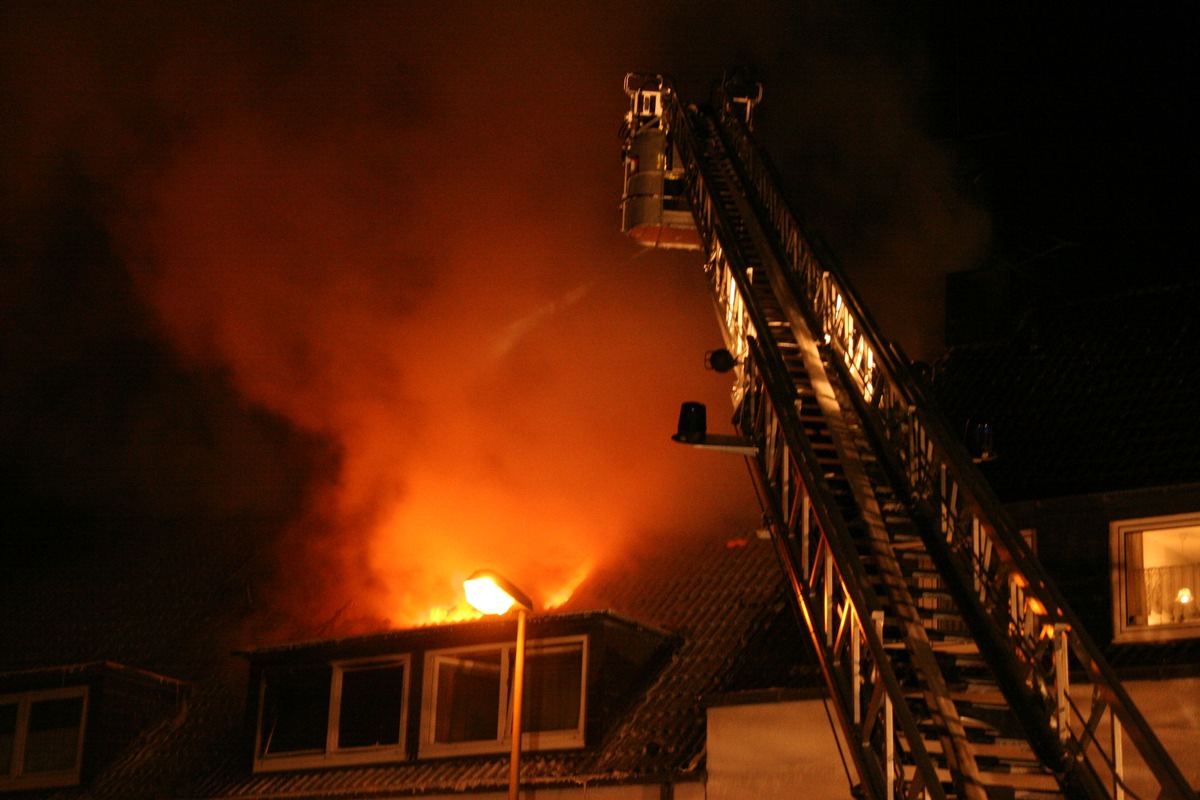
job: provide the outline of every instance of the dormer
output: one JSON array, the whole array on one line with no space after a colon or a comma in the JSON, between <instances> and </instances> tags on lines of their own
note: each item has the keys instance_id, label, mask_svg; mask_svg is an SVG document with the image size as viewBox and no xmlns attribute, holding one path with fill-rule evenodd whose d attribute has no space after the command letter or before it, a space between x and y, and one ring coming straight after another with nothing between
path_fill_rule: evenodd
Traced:
<instances>
[{"instance_id":1,"label":"dormer","mask_svg":"<svg viewBox=\"0 0 1200 800\"><path fill-rule=\"evenodd\" d=\"M0 793L86 785L90 779L112 761L129 742L152 726L183 712L187 694L185 685L172 679L110 662L95 662L0 674Z\"/></svg>"},{"instance_id":2,"label":"dormer","mask_svg":"<svg viewBox=\"0 0 1200 800\"><path fill-rule=\"evenodd\" d=\"M259 772L504 754L510 749L512 668L516 633L515 619L490 619L241 652L250 664L249 711L253 728L253 770ZM521 747L528 752L580 749L596 744L615 712L647 678L668 648L667 633L610 612L531 616L528 625Z\"/></svg>"}]
</instances>

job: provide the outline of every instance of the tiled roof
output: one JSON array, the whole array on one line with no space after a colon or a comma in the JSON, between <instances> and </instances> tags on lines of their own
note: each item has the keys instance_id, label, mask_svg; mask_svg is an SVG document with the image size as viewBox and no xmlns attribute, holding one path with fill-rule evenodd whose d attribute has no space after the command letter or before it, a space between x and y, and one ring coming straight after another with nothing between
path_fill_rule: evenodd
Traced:
<instances>
[{"instance_id":1,"label":"tiled roof","mask_svg":"<svg viewBox=\"0 0 1200 800\"><path fill-rule=\"evenodd\" d=\"M141 542L122 531L114 531L113 544L87 559L66 560L54 570L17 572L6 577L0 616L0 670L10 676L58 673L65 683L75 683L83 672L114 661L126 666L115 668L126 674L149 671L165 680L186 682L187 697L182 714L173 714L150 726L104 763L83 787L41 792L31 796L96 800L124 800L169 797L194 769L202 771L211 754L243 720L245 669L228 655L247 604L241 572L247 555L230 548L213 548L213 532L202 535L179 526L178 540ZM230 538L241 531L230 526Z\"/></svg>"},{"instance_id":2,"label":"tiled roof","mask_svg":"<svg viewBox=\"0 0 1200 800\"><path fill-rule=\"evenodd\" d=\"M29 574L10 583L0 620L0 670L10 672L69 664L114 661L188 682L186 710L142 732L83 787L46 795L92 800L153 797L372 797L501 787L508 781L506 756L463 757L336 769L252 774L245 732L247 665L232 654L237 630L246 620L248 596L239 571L246 559L206 548L198 536L195 547L111 551L103 564L77 564L43 576ZM762 540L695 539L673 542L596 571L556 615L580 615L603 611L670 634L672 646L667 663L645 677L649 690L627 697L598 744L581 749L531 754L524 760L524 781L540 785L701 778L704 763L705 699L723 692L812 684L803 644L782 593L783 584L770 543Z\"/></svg>"},{"instance_id":3,"label":"tiled roof","mask_svg":"<svg viewBox=\"0 0 1200 800\"><path fill-rule=\"evenodd\" d=\"M782 595L782 580L769 541L749 540L678 543L665 553L635 557L592 575L558 613L569 614L604 608L669 632L679 640L668 662L620 715L598 747L528 754L522 759L522 782L537 785L590 784L701 777L704 763L705 723L704 697L712 693L811 683L811 672L796 667L805 660L801 638ZM334 769L248 774L248 754L242 753L198 787L197 795L210 798L327 797L361 798L502 788L508 782L506 756L463 757ZM769 659L749 655L750 645L769 645L775 654Z\"/></svg>"},{"instance_id":4,"label":"tiled roof","mask_svg":"<svg viewBox=\"0 0 1200 800\"><path fill-rule=\"evenodd\" d=\"M1005 502L1200 482L1200 309L1200 284L1193 283L1082 299L1036 310L1025 319L1012 343L956 348L936 365L933 376L936 396L956 428L965 433L973 422L992 425L996 458L980 466Z\"/></svg>"}]
</instances>

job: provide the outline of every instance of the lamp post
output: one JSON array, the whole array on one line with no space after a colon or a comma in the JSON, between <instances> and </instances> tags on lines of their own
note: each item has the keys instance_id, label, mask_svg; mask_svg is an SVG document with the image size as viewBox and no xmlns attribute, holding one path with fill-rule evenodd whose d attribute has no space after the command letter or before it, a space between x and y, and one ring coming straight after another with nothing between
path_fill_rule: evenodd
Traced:
<instances>
[{"instance_id":1,"label":"lamp post","mask_svg":"<svg viewBox=\"0 0 1200 800\"><path fill-rule=\"evenodd\" d=\"M475 571L463 584L467 600L473 607L485 614L500 615L510 610L513 606L517 606L517 632L513 681L510 772L509 777L509 800L518 800L521 725L527 614L532 610L532 600L508 580L491 570Z\"/></svg>"}]
</instances>

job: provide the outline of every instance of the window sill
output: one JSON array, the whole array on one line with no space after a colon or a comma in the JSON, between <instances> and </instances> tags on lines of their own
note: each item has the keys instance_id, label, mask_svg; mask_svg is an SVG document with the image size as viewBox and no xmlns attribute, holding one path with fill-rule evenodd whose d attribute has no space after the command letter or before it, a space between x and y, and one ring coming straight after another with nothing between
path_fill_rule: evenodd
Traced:
<instances>
[{"instance_id":1,"label":"window sill","mask_svg":"<svg viewBox=\"0 0 1200 800\"><path fill-rule=\"evenodd\" d=\"M1115 633L1112 642L1117 644L1165 642L1200 638L1200 622L1182 623L1166 624L1149 626L1129 627Z\"/></svg>"},{"instance_id":2,"label":"window sill","mask_svg":"<svg viewBox=\"0 0 1200 800\"><path fill-rule=\"evenodd\" d=\"M462 756L508 754L512 748L509 741L490 741L484 742L474 741L458 743L424 743L420 749L419 758L428 759ZM553 731L551 732L527 733L522 736L522 753L532 753L551 750L581 749L586 745L582 731Z\"/></svg>"},{"instance_id":3,"label":"window sill","mask_svg":"<svg viewBox=\"0 0 1200 800\"><path fill-rule=\"evenodd\" d=\"M366 764L403 762L408 760L402 747L397 746L377 747L327 753L309 753L293 755L281 755L254 759L253 772L258 773L358 765Z\"/></svg>"}]
</instances>

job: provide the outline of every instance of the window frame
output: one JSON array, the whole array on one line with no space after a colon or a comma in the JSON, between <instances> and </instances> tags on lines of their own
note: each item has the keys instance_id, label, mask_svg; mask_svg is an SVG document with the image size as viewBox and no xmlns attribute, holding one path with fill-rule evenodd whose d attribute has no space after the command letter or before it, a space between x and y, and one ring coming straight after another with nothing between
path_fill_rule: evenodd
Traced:
<instances>
[{"instance_id":1,"label":"window frame","mask_svg":"<svg viewBox=\"0 0 1200 800\"><path fill-rule=\"evenodd\" d=\"M1200 620L1159 624L1130 624L1129 619L1128 594L1129 587L1128 568L1127 537L1132 534L1186 527L1200 527L1200 512L1111 521L1109 525L1112 601L1113 643L1121 643L1176 640L1200 638Z\"/></svg>"},{"instance_id":2,"label":"window frame","mask_svg":"<svg viewBox=\"0 0 1200 800\"><path fill-rule=\"evenodd\" d=\"M428 758L499 753L508 752L511 747L511 713L510 668L516 645L515 641L481 643L430 650L425 653L419 748L419 758ZM434 737L437 722L438 666L443 660L451 661L465 653L496 649L500 654L500 691L496 738L461 742L435 742ZM582 634L533 640L526 642L526 671L529 667L530 657L558 647L579 645L580 651L580 699L576 728L548 731L522 731L521 750L573 749L585 746L589 649L588 635Z\"/></svg>"},{"instance_id":3,"label":"window frame","mask_svg":"<svg viewBox=\"0 0 1200 800\"><path fill-rule=\"evenodd\" d=\"M86 684L51 689L16 692L0 695L0 704L16 703L17 711L15 724L11 767L7 774L0 774L0 791L6 791L76 786L81 783L81 779L84 745L86 739L90 689ZM79 726L73 767L61 770L27 773L23 772L32 706L37 702L81 697Z\"/></svg>"},{"instance_id":4,"label":"window frame","mask_svg":"<svg viewBox=\"0 0 1200 800\"><path fill-rule=\"evenodd\" d=\"M409 693L412 677L412 660L409 653L397 656L385 656L369 659L342 660L331 663L333 668L329 717L329 730L327 742L327 752L336 763L369 763L384 760L404 760L406 756L406 736L408 725ZM338 742L341 712L342 688L345 673L367 669L390 667L403 666L398 738L395 744L342 747Z\"/></svg>"},{"instance_id":5,"label":"window frame","mask_svg":"<svg viewBox=\"0 0 1200 800\"><path fill-rule=\"evenodd\" d=\"M294 753L266 754L262 753L262 742L268 670L264 669L259 678L258 706L254 745L254 773L296 769L400 761L407 760L406 746L409 709L409 697L412 678L412 659L409 653L365 658L336 660L319 665L330 668L330 692L329 703L325 711L326 733L324 747L321 751L308 750ZM343 678L345 672L391 666L403 666L398 742L394 744L353 747L340 747L338 742Z\"/></svg>"}]
</instances>

